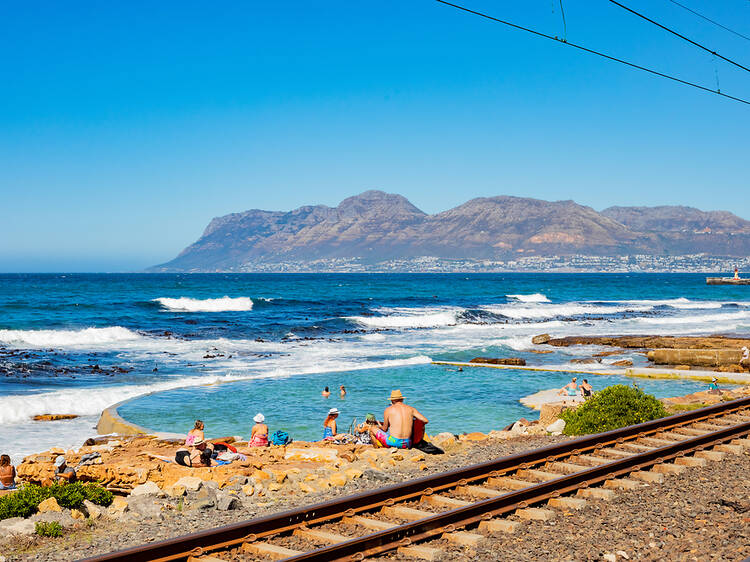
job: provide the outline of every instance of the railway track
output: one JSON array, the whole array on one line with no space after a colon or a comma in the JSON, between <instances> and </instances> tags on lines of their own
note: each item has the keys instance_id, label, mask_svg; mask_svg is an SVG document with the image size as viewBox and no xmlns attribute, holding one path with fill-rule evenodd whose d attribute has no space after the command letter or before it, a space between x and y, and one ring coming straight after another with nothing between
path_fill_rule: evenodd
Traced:
<instances>
[{"instance_id":1,"label":"railway track","mask_svg":"<svg viewBox=\"0 0 750 562\"><path fill-rule=\"evenodd\" d=\"M585 437L507 457L273 515L94 557L87 561L198 561L279 559L301 561L357 560L395 550L408 557L431 560L442 553L429 542L437 537L465 546L477 545L489 534L511 533L520 523L503 518L512 513L523 519L544 519L554 516L554 509L580 509L588 498L609 499L616 489L634 489L646 482L660 483L668 473L677 473L750 447L750 398L744 398L612 431Z\"/></svg>"}]
</instances>

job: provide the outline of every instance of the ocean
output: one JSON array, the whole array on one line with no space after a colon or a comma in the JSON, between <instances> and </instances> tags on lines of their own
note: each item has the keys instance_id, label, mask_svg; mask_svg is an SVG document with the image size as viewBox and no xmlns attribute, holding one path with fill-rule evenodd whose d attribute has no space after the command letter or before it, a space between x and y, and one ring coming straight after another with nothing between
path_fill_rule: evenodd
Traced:
<instances>
[{"instance_id":1,"label":"ocean","mask_svg":"<svg viewBox=\"0 0 750 562\"><path fill-rule=\"evenodd\" d=\"M153 429L186 433L196 417L205 420L208 436L247 435L255 412L264 412L272 429L287 429L296 439L318 439L328 407L340 408L340 428L372 411L380 416L391 388L399 388L430 420L428 431L487 431L535 413L517 402L521 397L568 382L570 374L505 370L449 368L430 364L432 360L466 361L476 356L523 357L530 364L576 369L570 359L590 356L597 348L561 348L550 354L532 354L531 337L544 332L555 336L611 334L745 334L750 332L750 287L706 286L704 274L503 274L0 274L0 452L11 454L17 463L24 455L54 446L77 447L91 434L102 409L114 403L134 398L119 410L126 419ZM640 386L658 396L682 394L705 388L700 382L636 380ZM30 416L47 413L80 415L76 420L34 423ZM612 361L628 357L640 366L647 363L641 354L608 357L593 367L606 371ZM590 381L596 388L635 380L618 376L595 377ZM319 393L327 385L334 395L325 400ZM347 386L346 399L338 397L338 385Z\"/></svg>"}]
</instances>

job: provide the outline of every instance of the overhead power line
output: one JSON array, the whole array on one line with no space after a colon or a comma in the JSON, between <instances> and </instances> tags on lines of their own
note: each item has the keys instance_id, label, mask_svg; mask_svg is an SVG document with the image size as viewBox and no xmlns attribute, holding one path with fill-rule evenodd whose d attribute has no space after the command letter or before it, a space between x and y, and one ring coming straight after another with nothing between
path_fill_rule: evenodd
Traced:
<instances>
[{"instance_id":1,"label":"overhead power line","mask_svg":"<svg viewBox=\"0 0 750 562\"><path fill-rule=\"evenodd\" d=\"M750 101L737 97L685 80L609 55L544 33L516 24L443 0L434 0L437 2L480 17L541 37L581 50L630 67L692 87L739 102L745 104L750 105Z\"/></svg>"},{"instance_id":2,"label":"overhead power line","mask_svg":"<svg viewBox=\"0 0 750 562\"><path fill-rule=\"evenodd\" d=\"M723 25L713 20L690 8L674 0L668 0L672 3L717 26L746 40L750 41L750 37L738 32Z\"/></svg>"},{"instance_id":3,"label":"overhead power line","mask_svg":"<svg viewBox=\"0 0 750 562\"><path fill-rule=\"evenodd\" d=\"M659 23L636 11L624 5L616 0L608 0L610 2L635 15L678 37L707 52L731 64L748 72L750 72L750 68L721 55L713 50L698 43L666 26Z\"/></svg>"}]
</instances>

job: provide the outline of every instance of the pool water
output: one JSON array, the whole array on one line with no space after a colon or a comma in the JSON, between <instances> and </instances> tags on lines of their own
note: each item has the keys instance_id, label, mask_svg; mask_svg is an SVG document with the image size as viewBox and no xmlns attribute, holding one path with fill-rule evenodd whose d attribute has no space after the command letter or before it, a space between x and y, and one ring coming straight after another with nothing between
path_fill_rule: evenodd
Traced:
<instances>
[{"instance_id":1,"label":"pool water","mask_svg":"<svg viewBox=\"0 0 750 562\"><path fill-rule=\"evenodd\" d=\"M118 412L127 420L154 430L183 433L191 429L196 418L205 421L207 437L232 435L249 436L253 415L262 411L271 432L282 428L297 440L319 440L322 436L322 424L330 407L339 408L338 430L347 431L354 418L361 424L367 412L373 412L380 421L392 389L400 389L406 398L406 402L420 410L430 421L427 428L429 434L447 431L455 433L501 429L521 417L536 419L539 413L518 403L520 398L541 390L562 387L575 375L566 373L480 368L466 368L460 373L455 366L417 365L397 368L359 370L278 378L266 378L165 391L135 399L122 405ZM595 390L616 384L636 385L658 398L682 395L706 389L706 383L688 380L630 378L618 375L592 375L587 377ZM342 400L338 390L340 384L346 385L347 395ZM322 397L321 392L326 385L332 390L329 398Z\"/></svg>"}]
</instances>

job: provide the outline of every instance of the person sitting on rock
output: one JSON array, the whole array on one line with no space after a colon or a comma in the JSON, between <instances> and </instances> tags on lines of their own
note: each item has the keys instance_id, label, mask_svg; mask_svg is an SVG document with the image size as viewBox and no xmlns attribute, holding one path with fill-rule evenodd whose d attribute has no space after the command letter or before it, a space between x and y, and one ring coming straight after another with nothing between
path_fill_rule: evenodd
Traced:
<instances>
[{"instance_id":1,"label":"person sitting on rock","mask_svg":"<svg viewBox=\"0 0 750 562\"><path fill-rule=\"evenodd\" d=\"M54 463L56 468L54 476L56 482L61 482L66 481L70 483L77 481L77 474L75 468L68 466L65 457L62 455L58 455Z\"/></svg>"},{"instance_id":2,"label":"person sitting on rock","mask_svg":"<svg viewBox=\"0 0 750 562\"><path fill-rule=\"evenodd\" d=\"M577 382L577 377L573 377L570 383L561 388L557 395L572 397L575 397L578 393L577 391L578 387Z\"/></svg>"},{"instance_id":3,"label":"person sitting on rock","mask_svg":"<svg viewBox=\"0 0 750 562\"><path fill-rule=\"evenodd\" d=\"M264 423L265 419L263 413L258 413L253 419L255 423L251 431L251 436L247 446L252 447L264 447L268 446L268 438L269 430L268 426Z\"/></svg>"},{"instance_id":4,"label":"person sitting on rock","mask_svg":"<svg viewBox=\"0 0 750 562\"><path fill-rule=\"evenodd\" d=\"M371 434L370 430L375 431L377 430L379 423L373 413L367 413L366 416L365 421L355 427L355 431L357 434L357 443L364 444L372 444Z\"/></svg>"},{"instance_id":5,"label":"person sitting on rock","mask_svg":"<svg viewBox=\"0 0 750 562\"><path fill-rule=\"evenodd\" d=\"M323 437L324 440L332 440L337 434L337 427L336 420L339 414L339 410L335 407L330 409L326 418L323 425L324 426Z\"/></svg>"},{"instance_id":6,"label":"person sitting on rock","mask_svg":"<svg viewBox=\"0 0 750 562\"><path fill-rule=\"evenodd\" d=\"M207 467L216 466L216 464L212 459L213 450L207 446L207 442L202 439L195 441L192 448L189 450L184 448L177 450L175 457L175 462L180 465L188 467Z\"/></svg>"},{"instance_id":7,"label":"person sitting on rock","mask_svg":"<svg viewBox=\"0 0 750 562\"><path fill-rule=\"evenodd\" d=\"M205 439L204 432L204 424L200 419L195 421L194 428L189 431L185 443L186 445L190 446L194 445L196 441Z\"/></svg>"},{"instance_id":8,"label":"person sitting on rock","mask_svg":"<svg viewBox=\"0 0 750 562\"><path fill-rule=\"evenodd\" d=\"M741 350L742 352L742 356L739 365L747 369L750 368L750 351L747 346L743 346Z\"/></svg>"},{"instance_id":9,"label":"person sitting on rock","mask_svg":"<svg viewBox=\"0 0 750 562\"><path fill-rule=\"evenodd\" d=\"M583 381L579 386L581 391L581 395L585 398L588 398L592 396L593 392L593 387L588 383L587 379L583 379Z\"/></svg>"},{"instance_id":10,"label":"person sitting on rock","mask_svg":"<svg viewBox=\"0 0 750 562\"><path fill-rule=\"evenodd\" d=\"M719 389L717 382L717 378L715 377L713 377L710 384L709 385L709 391L718 391Z\"/></svg>"},{"instance_id":11,"label":"person sitting on rock","mask_svg":"<svg viewBox=\"0 0 750 562\"><path fill-rule=\"evenodd\" d=\"M384 412L384 420L375 431L370 433L372 438L383 446L404 449L411 448L415 418L425 424L429 423L427 418L416 409L404 403L404 397L400 390L393 390L389 398L391 405Z\"/></svg>"},{"instance_id":12,"label":"person sitting on rock","mask_svg":"<svg viewBox=\"0 0 750 562\"><path fill-rule=\"evenodd\" d=\"M15 479L16 475L15 469L11 463L10 455L4 454L0 456L0 490L11 490L16 489Z\"/></svg>"}]
</instances>

